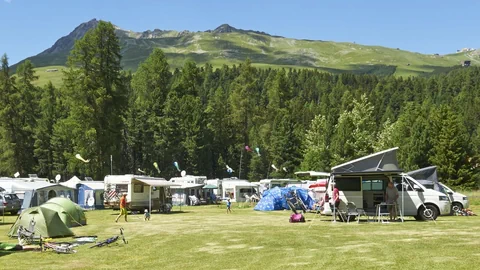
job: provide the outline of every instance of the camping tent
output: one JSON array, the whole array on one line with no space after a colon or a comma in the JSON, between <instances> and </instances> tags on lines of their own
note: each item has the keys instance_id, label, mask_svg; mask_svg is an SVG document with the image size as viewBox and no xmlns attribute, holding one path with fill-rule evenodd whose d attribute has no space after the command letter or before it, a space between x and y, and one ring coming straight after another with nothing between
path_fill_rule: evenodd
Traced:
<instances>
[{"instance_id":1,"label":"camping tent","mask_svg":"<svg viewBox=\"0 0 480 270\"><path fill-rule=\"evenodd\" d=\"M82 208L68 199L59 197L57 197L48 201L41 206L58 212L59 216L64 223L69 227L81 226L86 225L86 218Z\"/></svg>"},{"instance_id":2,"label":"camping tent","mask_svg":"<svg viewBox=\"0 0 480 270\"><path fill-rule=\"evenodd\" d=\"M77 184L81 183L82 182L77 176L73 176L72 178L67 181L59 183L61 184L59 185L61 185L72 188L72 189L76 189L77 188Z\"/></svg>"},{"instance_id":3,"label":"camping tent","mask_svg":"<svg viewBox=\"0 0 480 270\"><path fill-rule=\"evenodd\" d=\"M269 211L278 210L289 209L286 198L292 198L292 191L295 191L297 195L302 201L306 206L307 208L312 209L314 204L314 200L308 194L307 190L295 187L288 187L284 188L276 187L265 191L262 198L253 210L262 211Z\"/></svg>"},{"instance_id":4,"label":"camping tent","mask_svg":"<svg viewBox=\"0 0 480 270\"><path fill-rule=\"evenodd\" d=\"M437 175L437 167L435 166L430 166L406 173L410 176L426 187L427 187L446 194L445 190L444 189L439 183Z\"/></svg>"},{"instance_id":5,"label":"camping tent","mask_svg":"<svg viewBox=\"0 0 480 270\"><path fill-rule=\"evenodd\" d=\"M104 209L104 194L105 186L103 181L83 181L77 184L78 190L78 203L82 208L87 209Z\"/></svg>"},{"instance_id":6,"label":"camping tent","mask_svg":"<svg viewBox=\"0 0 480 270\"><path fill-rule=\"evenodd\" d=\"M59 237L74 236L73 232L63 223L57 212L51 209L40 206L38 207L34 207L24 210L12 227L10 229L8 236L12 237L17 236L17 232L20 225L21 225L25 228L29 228L31 220L35 220L35 235L45 237Z\"/></svg>"}]
</instances>

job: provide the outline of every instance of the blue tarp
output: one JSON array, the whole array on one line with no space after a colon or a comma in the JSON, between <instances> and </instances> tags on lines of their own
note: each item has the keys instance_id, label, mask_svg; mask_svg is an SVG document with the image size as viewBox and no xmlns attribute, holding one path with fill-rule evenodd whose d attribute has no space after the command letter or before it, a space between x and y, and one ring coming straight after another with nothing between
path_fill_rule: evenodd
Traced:
<instances>
[{"instance_id":1,"label":"blue tarp","mask_svg":"<svg viewBox=\"0 0 480 270\"><path fill-rule=\"evenodd\" d=\"M265 191L262 198L253 210L260 211L270 211L277 210L290 209L287 203L287 200L285 196L292 199L292 195L291 191L295 191L297 195L303 202L308 209L313 209L314 199L309 196L307 190L301 188L295 187L290 187L282 188L276 187Z\"/></svg>"}]
</instances>

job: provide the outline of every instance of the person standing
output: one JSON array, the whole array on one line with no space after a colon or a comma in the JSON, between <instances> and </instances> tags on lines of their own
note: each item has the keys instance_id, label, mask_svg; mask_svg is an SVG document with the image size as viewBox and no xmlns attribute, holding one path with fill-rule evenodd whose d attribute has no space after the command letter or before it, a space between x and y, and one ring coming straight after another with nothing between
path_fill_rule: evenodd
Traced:
<instances>
[{"instance_id":1,"label":"person standing","mask_svg":"<svg viewBox=\"0 0 480 270\"><path fill-rule=\"evenodd\" d=\"M337 184L333 184L333 201L335 209L339 209L338 208L340 204L340 201L339 190L336 185Z\"/></svg>"},{"instance_id":2,"label":"person standing","mask_svg":"<svg viewBox=\"0 0 480 270\"><path fill-rule=\"evenodd\" d=\"M231 208L231 202L229 198L227 201L227 214L230 213L232 213Z\"/></svg>"},{"instance_id":3,"label":"person standing","mask_svg":"<svg viewBox=\"0 0 480 270\"><path fill-rule=\"evenodd\" d=\"M126 197L126 193L124 193L121 198L120 201L120 213L117 217L115 221L116 222L118 222L118 220L123 214L125 217L125 222L127 222L127 212L126 205L127 207Z\"/></svg>"},{"instance_id":4,"label":"person standing","mask_svg":"<svg viewBox=\"0 0 480 270\"><path fill-rule=\"evenodd\" d=\"M399 196L398 190L394 187L393 182L389 181L385 192L385 196L388 210L389 211L390 221L393 221L397 219L397 200Z\"/></svg>"}]
</instances>

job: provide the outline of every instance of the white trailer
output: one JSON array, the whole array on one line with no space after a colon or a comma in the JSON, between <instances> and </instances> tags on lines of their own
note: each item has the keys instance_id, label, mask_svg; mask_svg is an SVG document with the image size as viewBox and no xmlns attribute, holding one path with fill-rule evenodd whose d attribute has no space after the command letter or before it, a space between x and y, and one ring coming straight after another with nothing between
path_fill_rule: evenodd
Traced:
<instances>
[{"instance_id":1,"label":"white trailer","mask_svg":"<svg viewBox=\"0 0 480 270\"><path fill-rule=\"evenodd\" d=\"M116 209L119 209L119 199L122 194L127 194L127 203L130 210L137 210L142 211L145 209L155 209L161 211L168 211L171 207L171 197L169 188L172 186L177 186L180 184L169 182L163 178L159 178L129 174L130 175L109 175L105 176L104 181L105 186L104 201L105 207Z\"/></svg>"}]
</instances>

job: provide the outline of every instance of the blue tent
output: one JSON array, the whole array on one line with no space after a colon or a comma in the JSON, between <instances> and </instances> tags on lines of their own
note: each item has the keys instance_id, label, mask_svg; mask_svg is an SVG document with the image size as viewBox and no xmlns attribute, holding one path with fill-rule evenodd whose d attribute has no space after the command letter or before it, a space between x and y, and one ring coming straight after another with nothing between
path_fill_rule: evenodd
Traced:
<instances>
[{"instance_id":1,"label":"blue tent","mask_svg":"<svg viewBox=\"0 0 480 270\"><path fill-rule=\"evenodd\" d=\"M103 199L104 191L104 185L103 181L83 181L77 184L78 192L78 203L82 208L87 209L104 209L104 197Z\"/></svg>"},{"instance_id":2,"label":"blue tent","mask_svg":"<svg viewBox=\"0 0 480 270\"><path fill-rule=\"evenodd\" d=\"M260 211L270 211L277 210L290 209L290 207L288 206L286 197L290 199L293 197L292 192L293 190L302 201L308 209L313 209L314 201L308 194L307 190L301 188L295 187L289 187L283 188L275 187L264 192L262 198L253 210Z\"/></svg>"}]
</instances>

